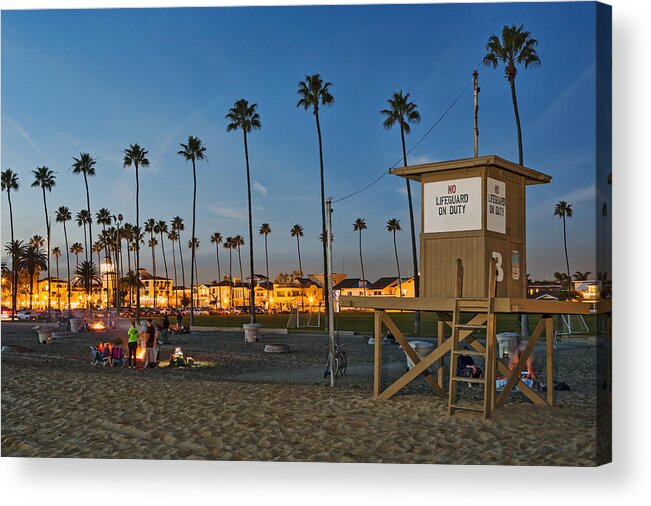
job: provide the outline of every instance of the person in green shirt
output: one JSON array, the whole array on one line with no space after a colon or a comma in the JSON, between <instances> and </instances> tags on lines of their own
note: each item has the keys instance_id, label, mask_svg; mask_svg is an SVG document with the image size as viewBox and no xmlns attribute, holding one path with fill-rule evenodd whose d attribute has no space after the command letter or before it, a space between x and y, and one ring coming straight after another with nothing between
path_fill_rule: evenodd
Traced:
<instances>
[{"instance_id":1,"label":"person in green shirt","mask_svg":"<svg viewBox=\"0 0 651 506\"><path fill-rule=\"evenodd\" d=\"M136 368L136 355L139 335L139 331L136 327L136 322L134 319L131 323L131 326L128 331L128 341L129 363L129 368Z\"/></svg>"}]
</instances>

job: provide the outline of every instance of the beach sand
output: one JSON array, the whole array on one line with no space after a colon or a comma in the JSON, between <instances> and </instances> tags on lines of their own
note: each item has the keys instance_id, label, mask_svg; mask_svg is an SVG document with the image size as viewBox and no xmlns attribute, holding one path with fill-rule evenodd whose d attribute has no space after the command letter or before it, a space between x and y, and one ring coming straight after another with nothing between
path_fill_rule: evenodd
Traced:
<instances>
[{"instance_id":1,"label":"beach sand","mask_svg":"<svg viewBox=\"0 0 651 506\"><path fill-rule=\"evenodd\" d=\"M198 361L198 367L183 369L167 367L145 370L90 366L89 345L99 342L99 334L77 334L53 344L39 345L31 324L2 323L2 345L23 345L31 351L2 351L2 456L348 462L548 465L589 466L596 464L596 422L595 345L571 344L555 352L557 379L568 383L573 390L558 393L555 407L534 406L519 393L485 422L478 413L460 412L453 416L447 415L447 400L435 397L426 383L419 379L388 402L371 399L373 349L362 335L341 339L349 358L349 371L333 390L323 377L326 349L325 336L296 335L263 337L259 343L244 343L242 334L212 332L173 337L160 351L163 365L176 345ZM385 346L386 385L405 371L404 355L398 346ZM270 342L290 343L294 352L287 354L265 354L262 348ZM538 352L537 364L544 365L544 349ZM118 336L107 332L102 338Z\"/></svg>"}]
</instances>

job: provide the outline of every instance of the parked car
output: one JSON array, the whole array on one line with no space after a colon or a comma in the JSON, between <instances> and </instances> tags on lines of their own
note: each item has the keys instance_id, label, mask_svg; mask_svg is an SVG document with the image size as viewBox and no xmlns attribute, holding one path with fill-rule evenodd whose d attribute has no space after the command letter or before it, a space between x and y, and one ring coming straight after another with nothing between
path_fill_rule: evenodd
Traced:
<instances>
[{"instance_id":1,"label":"parked car","mask_svg":"<svg viewBox=\"0 0 651 506\"><path fill-rule=\"evenodd\" d=\"M39 317L37 313L35 312L30 311L26 310L22 310L17 312L17 318L20 320L35 320Z\"/></svg>"}]
</instances>

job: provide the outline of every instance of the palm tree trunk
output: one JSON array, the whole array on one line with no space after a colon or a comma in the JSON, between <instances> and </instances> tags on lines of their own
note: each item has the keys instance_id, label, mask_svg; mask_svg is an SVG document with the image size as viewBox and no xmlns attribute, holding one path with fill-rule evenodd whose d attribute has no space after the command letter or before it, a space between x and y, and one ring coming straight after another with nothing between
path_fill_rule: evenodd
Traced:
<instances>
[{"instance_id":1,"label":"palm tree trunk","mask_svg":"<svg viewBox=\"0 0 651 506\"><path fill-rule=\"evenodd\" d=\"M415 229L413 208L410 184L409 179L406 179L410 222L410 229L412 248L413 269L415 297L420 297L420 285L417 256ZM404 166L407 167L407 162L404 129L401 124L401 136ZM415 311L414 330L416 335L420 335L420 311Z\"/></svg>"},{"instance_id":2,"label":"palm tree trunk","mask_svg":"<svg viewBox=\"0 0 651 506\"><path fill-rule=\"evenodd\" d=\"M568 277L568 292L570 291L571 283L571 277L570 273L569 260L567 248L566 227L566 222L565 215L563 215L563 231L564 243L564 247Z\"/></svg>"},{"instance_id":3,"label":"palm tree trunk","mask_svg":"<svg viewBox=\"0 0 651 506\"><path fill-rule=\"evenodd\" d=\"M303 276L302 263L301 258L300 247L300 243L299 236L297 233L296 237L297 241L297 247L299 266L299 272L301 277Z\"/></svg>"},{"instance_id":4,"label":"palm tree trunk","mask_svg":"<svg viewBox=\"0 0 651 506\"><path fill-rule=\"evenodd\" d=\"M136 181L136 215L135 246L136 268L136 319L140 322L140 266L139 257L140 237L139 214L139 184L138 163L134 162Z\"/></svg>"},{"instance_id":5,"label":"palm tree trunk","mask_svg":"<svg viewBox=\"0 0 651 506\"><path fill-rule=\"evenodd\" d=\"M240 276L240 280L242 284L243 282L243 273L241 255L241 249L239 244L237 247L238 253L239 264Z\"/></svg>"},{"instance_id":6,"label":"palm tree trunk","mask_svg":"<svg viewBox=\"0 0 651 506\"><path fill-rule=\"evenodd\" d=\"M68 313L71 309L71 291L70 262L68 242L67 233L66 223L64 219L63 223L65 243L66 250L67 264L67 279L68 301Z\"/></svg>"},{"instance_id":7,"label":"palm tree trunk","mask_svg":"<svg viewBox=\"0 0 651 506\"><path fill-rule=\"evenodd\" d=\"M182 246L181 248L182 240L180 235L180 231L178 231L179 238L178 239L178 246L180 254L180 262L181 266L182 276L183 289L185 289L185 281L184 262L182 252Z\"/></svg>"},{"instance_id":8,"label":"palm tree trunk","mask_svg":"<svg viewBox=\"0 0 651 506\"><path fill-rule=\"evenodd\" d=\"M59 273L59 257L57 256L55 262L56 260L56 264L57 284L57 308L60 313L61 308L60 304L60 300Z\"/></svg>"},{"instance_id":9,"label":"palm tree trunk","mask_svg":"<svg viewBox=\"0 0 651 506\"><path fill-rule=\"evenodd\" d=\"M359 235L359 244L360 260L362 279L362 281L364 289L364 293L366 296L366 284L364 270L363 262L362 247L362 232L360 228Z\"/></svg>"},{"instance_id":10,"label":"palm tree trunk","mask_svg":"<svg viewBox=\"0 0 651 506\"><path fill-rule=\"evenodd\" d=\"M515 77L509 79L510 85L515 118L517 130L518 144L518 148L519 164L523 166L523 156L522 137L520 120L518 107L517 100L515 84Z\"/></svg>"},{"instance_id":11,"label":"palm tree trunk","mask_svg":"<svg viewBox=\"0 0 651 506\"><path fill-rule=\"evenodd\" d=\"M232 308L234 304L233 303L233 288L232 267L232 247L229 247L229 266L230 288L230 307Z\"/></svg>"},{"instance_id":12,"label":"palm tree trunk","mask_svg":"<svg viewBox=\"0 0 651 506\"><path fill-rule=\"evenodd\" d=\"M89 216L88 228L89 232L89 245L91 249L91 253L90 256L92 265L92 248L93 244L92 227L92 217L90 205L89 191L88 186L86 173L84 171L84 178L86 193L88 214ZM92 276L89 281L88 292L92 300ZM90 309L90 318L92 319L93 310L92 305L92 301L89 301Z\"/></svg>"},{"instance_id":13,"label":"palm tree trunk","mask_svg":"<svg viewBox=\"0 0 651 506\"><path fill-rule=\"evenodd\" d=\"M247 178L248 206L248 217L249 239L249 250L250 272L250 307L251 323L255 323L255 293L254 270L253 242L252 219L252 211L251 188L248 150L248 148L246 132L244 129L244 143L246 164Z\"/></svg>"},{"instance_id":14,"label":"palm tree trunk","mask_svg":"<svg viewBox=\"0 0 651 506\"><path fill-rule=\"evenodd\" d=\"M175 294L175 304L178 309L178 290L177 271L176 262L175 258L174 241L172 241L173 264L174 272L174 285L176 285L177 286L177 290L173 290Z\"/></svg>"},{"instance_id":15,"label":"palm tree trunk","mask_svg":"<svg viewBox=\"0 0 651 506\"><path fill-rule=\"evenodd\" d=\"M14 235L13 216L13 212L10 194L11 190L12 189L8 188L8 199L10 215L11 240L12 250L12 313L11 320L14 321L15 317L17 301L17 282L18 272L16 268L16 257L14 245Z\"/></svg>"},{"instance_id":16,"label":"palm tree trunk","mask_svg":"<svg viewBox=\"0 0 651 506\"><path fill-rule=\"evenodd\" d=\"M151 248L152 254L153 277L152 284L153 282L153 308L156 309L157 290L156 269L155 251L155 247L153 244ZM151 234L151 238L153 241L153 234Z\"/></svg>"},{"instance_id":17,"label":"palm tree trunk","mask_svg":"<svg viewBox=\"0 0 651 506\"><path fill-rule=\"evenodd\" d=\"M88 261L88 244L86 228L86 224L84 222L83 227L84 237L84 241L85 251L84 249L85 256L85 260Z\"/></svg>"},{"instance_id":18,"label":"palm tree trunk","mask_svg":"<svg viewBox=\"0 0 651 506\"><path fill-rule=\"evenodd\" d=\"M322 137L317 103L315 105L314 112L315 116L317 131L319 147L320 173L321 212L322 224L322 235L323 239L322 243L324 274L323 292L324 306L324 327L326 331L328 327L329 301L327 290L328 283L327 282L329 274L328 270L327 255L326 225L325 202L324 173L324 168L322 144Z\"/></svg>"},{"instance_id":19,"label":"palm tree trunk","mask_svg":"<svg viewBox=\"0 0 651 506\"><path fill-rule=\"evenodd\" d=\"M393 235L394 251L396 260L398 276L398 284L400 296L401 298L402 296L401 281L401 277L399 264L399 260L398 256L396 239L395 230L393 231Z\"/></svg>"},{"instance_id":20,"label":"palm tree trunk","mask_svg":"<svg viewBox=\"0 0 651 506\"><path fill-rule=\"evenodd\" d=\"M168 269L166 261L166 256L164 248L164 241L163 234L164 233L160 232L161 243L163 259L164 261L165 275L167 280L169 278Z\"/></svg>"},{"instance_id":21,"label":"palm tree trunk","mask_svg":"<svg viewBox=\"0 0 651 506\"><path fill-rule=\"evenodd\" d=\"M50 263L50 256L51 236L50 231L49 220L47 210L46 196L44 187L42 187L46 228L47 243L46 247L47 251L47 267L48 289L47 317L47 321L50 321L51 313L51 286Z\"/></svg>"},{"instance_id":22,"label":"palm tree trunk","mask_svg":"<svg viewBox=\"0 0 651 506\"><path fill-rule=\"evenodd\" d=\"M265 236L265 254L266 270L267 284L269 281L269 272L268 253L268 245L267 241L268 237L266 233Z\"/></svg>"},{"instance_id":23,"label":"palm tree trunk","mask_svg":"<svg viewBox=\"0 0 651 506\"><path fill-rule=\"evenodd\" d=\"M193 172L193 200L192 221L191 250L191 280L190 293L191 297L190 324L194 325L194 295L193 291L194 283L194 268L196 255L195 248L195 242L196 208L196 172L194 156L192 160Z\"/></svg>"},{"instance_id":24,"label":"palm tree trunk","mask_svg":"<svg viewBox=\"0 0 651 506\"><path fill-rule=\"evenodd\" d=\"M216 249L216 256L218 273L217 282L221 282L220 262L219 259L219 243L217 242L215 243ZM218 302L220 309L221 307L221 291L218 286Z\"/></svg>"}]
</instances>

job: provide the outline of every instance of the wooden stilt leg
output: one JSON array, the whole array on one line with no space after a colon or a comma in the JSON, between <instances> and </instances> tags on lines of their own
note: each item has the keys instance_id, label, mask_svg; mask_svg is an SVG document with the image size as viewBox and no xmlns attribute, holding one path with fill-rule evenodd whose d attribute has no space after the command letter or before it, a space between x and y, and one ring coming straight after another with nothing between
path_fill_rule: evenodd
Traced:
<instances>
[{"instance_id":1,"label":"wooden stilt leg","mask_svg":"<svg viewBox=\"0 0 651 506\"><path fill-rule=\"evenodd\" d=\"M441 313L439 313L437 327L437 347L442 346L444 340L445 324L441 317ZM442 357L438 362L438 366L437 377L439 386L443 389L444 383L444 360Z\"/></svg>"},{"instance_id":2,"label":"wooden stilt leg","mask_svg":"<svg viewBox=\"0 0 651 506\"><path fill-rule=\"evenodd\" d=\"M381 391L381 355L382 351L381 346L382 337L381 333L382 325L381 315L382 311L375 310L374 313L374 379L373 394L375 399L379 398Z\"/></svg>"},{"instance_id":3,"label":"wooden stilt leg","mask_svg":"<svg viewBox=\"0 0 651 506\"><path fill-rule=\"evenodd\" d=\"M553 352L554 354L553 345L553 318L548 315L544 315L546 332L546 361L547 377L546 381L547 385L547 404L551 406L554 404L554 367Z\"/></svg>"}]
</instances>

